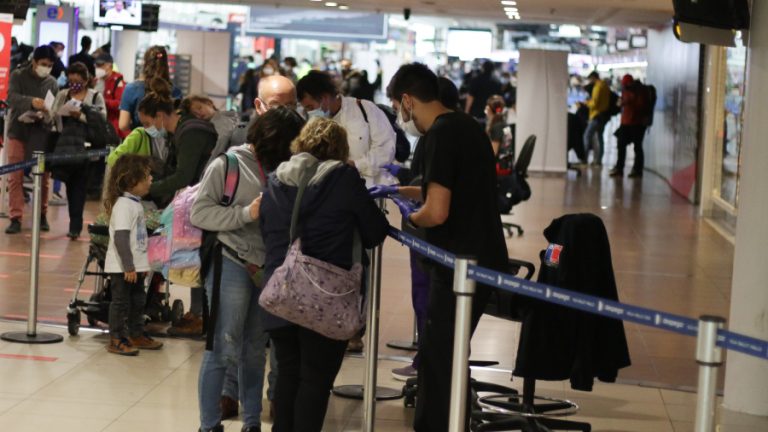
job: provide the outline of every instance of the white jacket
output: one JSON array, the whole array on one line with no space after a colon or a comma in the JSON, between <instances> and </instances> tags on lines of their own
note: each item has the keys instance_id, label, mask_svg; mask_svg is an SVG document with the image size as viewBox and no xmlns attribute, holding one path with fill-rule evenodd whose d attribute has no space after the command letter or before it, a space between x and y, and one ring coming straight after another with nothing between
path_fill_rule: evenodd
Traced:
<instances>
[{"instance_id":1,"label":"white jacket","mask_svg":"<svg viewBox=\"0 0 768 432\"><path fill-rule=\"evenodd\" d=\"M350 152L350 160L354 161L355 165L361 176L365 179L367 188L377 184L396 184L397 180L387 171L380 167L394 162L396 136L391 124L383 111L370 101L361 100L362 105L366 112L368 121L366 121L355 97L341 97L342 104L340 110L332 119L347 129Z\"/></svg>"}]
</instances>

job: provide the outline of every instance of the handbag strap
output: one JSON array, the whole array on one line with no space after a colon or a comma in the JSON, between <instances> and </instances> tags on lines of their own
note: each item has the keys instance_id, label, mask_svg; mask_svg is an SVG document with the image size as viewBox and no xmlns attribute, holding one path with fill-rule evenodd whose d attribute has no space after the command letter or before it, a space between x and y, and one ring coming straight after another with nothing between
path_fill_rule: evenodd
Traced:
<instances>
[{"instance_id":1,"label":"handbag strap","mask_svg":"<svg viewBox=\"0 0 768 432\"><path fill-rule=\"evenodd\" d=\"M296 232L300 208L304 193L311 179L313 178L319 167L320 161L312 166L306 168L299 183L298 190L292 211L290 230L290 244L293 244L297 237Z\"/></svg>"}]
</instances>

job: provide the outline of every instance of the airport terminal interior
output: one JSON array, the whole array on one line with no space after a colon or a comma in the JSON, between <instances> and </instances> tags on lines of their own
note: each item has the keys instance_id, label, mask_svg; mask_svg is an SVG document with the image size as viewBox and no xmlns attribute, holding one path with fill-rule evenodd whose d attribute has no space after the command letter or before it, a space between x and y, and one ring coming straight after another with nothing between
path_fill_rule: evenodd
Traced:
<instances>
[{"instance_id":1,"label":"airport terminal interior","mask_svg":"<svg viewBox=\"0 0 768 432\"><path fill-rule=\"evenodd\" d=\"M768 134L762 103L768 98L768 5L757 0L0 0L0 111L4 125L0 152L0 431L523 431L768 432ZM289 327L247 327L255 310L226 308L229 282L257 295L277 285L259 277L269 268L276 240L268 222L273 215L288 236L292 207L277 203L307 131L324 121L346 128L349 166L338 162L330 170L358 172L372 195L362 194L368 207L376 197L392 230L380 247L363 255L366 296L356 313L365 322L348 343L269 314ZM430 231L467 239L460 231L503 236L508 258L534 265L528 278L548 285L538 296L535 285L517 278L509 312L486 307L465 354L442 360L454 368L442 387L450 407L436 405L430 350L442 323L424 298L439 271L424 272L413 241L397 240L399 229L426 242L440 237ZM494 156L493 192L463 195L477 204L488 196L503 225L468 227L469 221L442 219L426 228L426 236L414 226L427 218L438 189L453 190L432 180L416 193L424 203L393 185L421 185L445 160L435 131L441 115L469 121L462 154ZM322 417L328 392L301 393L292 409L276 408L293 376L282 370L273 357L289 359L285 328L312 334L318 360L347 345ZM237 403L238 393L226 394L232 368L241 399L248 398L254 365L244 366L253 347L230 357L209 347L233 343L227 330L205 331L249 313L240 332L261 332L261 403ZM187 281L209 280L216 272L200 262L210 233L218 233L224 268L220 290L210 298ZM109 306L118 290L132 290L128 271L138 275L141 310L136 313L147 336L118 336L135 327L127 310ZM420 64L439 95L430 102L413 86L403 90L403 64ZM552 229L564 215L594 215L597 225L552 238ZM262 162L257 141L276 142L295 129L284 146L281 168ZM565 375L526 372L532 353L548 353L538 370L567 363ZM200 201L210 199L211 219L230 230L197 225ZM630 362L612 367L613 376L596 371L626 346ZM449 352L459 351L453 322L463 322L449 301ZM497 405L477 382L513 388ZM145 165L131 186L122 186L128 159ZM212 364L230 362L226 384L213 382ZM452 160L454 172L483 172L466 166L480 159ZM422 127L429 106L441 106L432 127ZM728 330L731 336L708 341L705 328ZM32 151L43 151L50 176L43 175ZM290 261L282 245L273 280ZM301 379L316 385L325 378L302 369ZM539 404L566 400L565 408L548 411ZM595 387L575 384L584 368ZM189 175L160 200L159 190ZM469 365L470 390L449 384L463 381ZM244 186L270 184L249 196ZM154 185L138 193L149 171ZM196 234L194 248L176 247ZM478 254L494 248L492 243L477 245ZM180 265L177 252L197 264ZM341 394L352 385L360 397ZM281 114L280 130L268 130ZM535 405L527 399L535 381Z\"/></svg>"}]
</instances>

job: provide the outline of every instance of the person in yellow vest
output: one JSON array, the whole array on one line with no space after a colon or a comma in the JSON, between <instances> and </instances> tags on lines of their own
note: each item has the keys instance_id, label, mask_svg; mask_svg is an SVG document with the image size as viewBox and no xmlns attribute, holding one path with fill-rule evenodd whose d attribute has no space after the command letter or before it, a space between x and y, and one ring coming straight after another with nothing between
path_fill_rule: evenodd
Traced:
<instances>
[{"instance_id":1,"label":"person in yellow vest","mask_svg":"<svg viewBox=\"0 0 768 432\"><path fill-rule=\"evenodd\" d=\"M608 117L604 115L609 110L610 94L610 90L607 83L601 80L597 72L592 72L588 77L589 82L592 87L591 98L585 103L589 109L589 121L583 137L585 150L585 155L588 155L590 149L593 149L593 164L598 166L602 165L602 161L604 145L603 132Z\"/></svg>"}]
</instances>

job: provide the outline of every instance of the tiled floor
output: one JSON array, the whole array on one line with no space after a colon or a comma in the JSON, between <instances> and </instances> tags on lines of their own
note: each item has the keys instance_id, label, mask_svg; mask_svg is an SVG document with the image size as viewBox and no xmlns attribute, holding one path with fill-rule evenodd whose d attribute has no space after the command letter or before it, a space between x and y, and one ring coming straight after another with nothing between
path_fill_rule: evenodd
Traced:
<instances>
[{"instance_id":1,"label":"tiled floor","mask_svg":"<svg viewBox=\"0 0 768 432\"><path fill-rule=\"evenodd\" d=\"M602 216L609 233L621 301L695 317L704 313L728 316L733 247L696 216L696 209L675 194L659 178L648 174L642 181L609 179L606 170L588 169L582 177L531 176L532 199L516 208L511 219L524 225L525 236L508 239L509 255L534 261L545 242L540 234L553 218L565 213L592 212ZM197 428L196 379L202 343L168 339L165 350L126 360L103 352L104 336L83 332L79 338L67 338L62 345L28 346L0 342L0 431L46 430L111 431L133 430L190 431ZM581 404L580 418L592 422L596 431L692 431L694 396L661 388L694 388L696 381L693 339L632 324L626 325L633 365L619 373L620 384L598 385L592 393L571 392L563 383L542 383L539 387L549 395L565 395ZM68 242L65 237L67 218L66 207L51 208L50 219L54 230L43 238L39 316L43 321L63 322L67 303L87 251L88 241ZM405 353L383 346L387 340L410 338L412 321L407 250L389 239L384 250L380 354L401 357ZM18 237L0 236L0 317L26 318L30 241L27 231ZM513 367L517 348L517 324L484 317L472 345L473 358L499 361L501 370ZM332 398L326 431L360 430L362 413L360 403ZM413 411L402 408L401 400L378 404L376 431L407 431ZM724 431L768 431L768 420L724 413ZM363 360L357 358L347 358L337 384L362 383ZM389 370L404 363L389 360L380 362L379 379L385 386L400 387L389 375ZM501 383L509 382L508 372L474 371L476 377ZM18 356L53 356L56 361L40 361ZM22 324L1 323L0 330L21 329ZM173 288L174 297L186 298L188 289ZM87 219L92 217L97 204L89 202ZM236 421L227 430L240 430Z\"/></svg>"}]
</instances>

